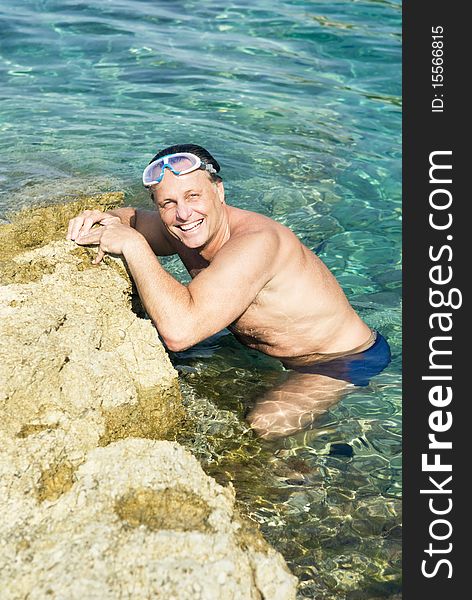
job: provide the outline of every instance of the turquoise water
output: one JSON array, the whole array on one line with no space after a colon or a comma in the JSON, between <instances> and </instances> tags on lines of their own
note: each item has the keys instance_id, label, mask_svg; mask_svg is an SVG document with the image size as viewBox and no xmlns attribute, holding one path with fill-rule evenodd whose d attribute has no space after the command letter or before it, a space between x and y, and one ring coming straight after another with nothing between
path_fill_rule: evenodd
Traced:
<instances>
[{"instance_id":1,"label":"turquoise water","mask_svg":"<svg viewBox=\"0 0 472 600\"><path fill-rule=\"evenodd\" d=\"M0 219L13 209L40 201L71 197L80 192L125 190L128 204L150 206L140 183L142 168L159 148L178 142L193 142L206 146L220 161L229 203L263 213L291 227L329 266L364 319L387 335L393 351L393 363L367 387L354 390L309 430L276 442L257 441L244 426L244 416L256 398L283 376L279 363L242 348L227 331L172 359L180 371L189 404L206 419L194 444L207 468L222 481L232 480L243 506L301 579L299 598L366 600L390 597L400 591L401 403L401 273L400 269L401 143L401 4L400 0L262 1L250 2L99 0L84 2L68 0L0 0ZM165 263L178 278L188 279L176 259Z\"/></svg>"}]
</instances>

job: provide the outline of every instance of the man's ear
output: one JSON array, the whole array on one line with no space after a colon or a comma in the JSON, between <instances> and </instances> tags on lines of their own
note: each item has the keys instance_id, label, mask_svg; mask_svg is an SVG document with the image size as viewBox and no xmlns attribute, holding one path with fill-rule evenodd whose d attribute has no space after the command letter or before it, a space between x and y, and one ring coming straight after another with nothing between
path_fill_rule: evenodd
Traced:
<instances>
[{"instance_id":1,"label":"man's ear","mask_svg":"<svg viewBox=\"0 0 472 600\"><path fill-rule=\"evenodd\" d=\"M220 178L220 180L216 182L217 190L220 201L223 205L225 202L225 194L223 181Z\"/></svg>"}]
</instances>

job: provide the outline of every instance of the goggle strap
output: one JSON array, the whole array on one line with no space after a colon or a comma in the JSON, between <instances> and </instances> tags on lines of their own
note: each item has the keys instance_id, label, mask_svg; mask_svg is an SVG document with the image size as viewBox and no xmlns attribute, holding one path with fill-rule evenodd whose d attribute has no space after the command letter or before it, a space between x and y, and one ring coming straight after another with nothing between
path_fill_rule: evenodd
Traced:
<instances>
[{"instance_id":1,"label":"goggle strap","mask_svg":"<svg viewBox=\"0 0 472 600\"><path fill-rule=\"evenodd\" d=\"M202 167L206 170L211 173L217 173L216 169L214 168L212 164L201 161L201 167Z\"/></svg>"}]
</instances>

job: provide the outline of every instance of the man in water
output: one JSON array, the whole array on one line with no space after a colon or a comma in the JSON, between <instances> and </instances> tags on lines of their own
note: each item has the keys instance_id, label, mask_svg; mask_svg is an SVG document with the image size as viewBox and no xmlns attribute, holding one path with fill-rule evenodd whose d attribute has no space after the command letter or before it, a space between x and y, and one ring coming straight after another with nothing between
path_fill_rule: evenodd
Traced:
<instances>
[{"instance_id":1,"label":"man in water","mask_svg":"<svg viewBox=\"0 0 472 600\"><path fill-rule=\"evenodd\" d=\"M257 403L247 418L257 433L268 438L292 433L306 426L335 402L353 385L367 385L371 377L384 369L390 360L389 346L381 334L370 329L354 311L336 280L321 260L300 242L291 230L265 216L227 205L219 164L208 151L197 145L186 144L168 147L156 154L143 173L143 183L150 191L157 210L152 211L130 208L120 208L108 212L86 211L70 221L67 238L81 245L98 244L97 264L106 253L123 254L145 309L167 347L172 351L182 351L227 327L243 344L280 360L290 372L287 380ZM160 265L157 257L178 254L193 279L188 285L181 284Z\"/></svg>"}]
</instances>

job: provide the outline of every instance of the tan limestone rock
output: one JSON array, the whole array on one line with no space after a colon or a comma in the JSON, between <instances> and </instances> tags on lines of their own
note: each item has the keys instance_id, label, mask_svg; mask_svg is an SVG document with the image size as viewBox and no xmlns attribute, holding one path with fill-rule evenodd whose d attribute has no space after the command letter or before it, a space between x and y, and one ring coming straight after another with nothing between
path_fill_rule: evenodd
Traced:
<instances>
[{"instance_id":1,"label":"tan limestone rock","mask_svg":"<svg viewBox=\"0 0 472 600\"><path fill-rule=\"evenodd\" d=\"M93 251L61 239L71 208L23 215L18 223L0 227L5 234L0 245L0 445L0 587L2 600L57 598L78 599L164 598L193 599L259 599L288 600L295 597L295 579L288 571L283 559L236 514L232 488L223 488L204 473L195 458L172 440L186 421L176 374L151 322L133 311L131 283L121 260L108 257L101 265L92 266ZM48 225L41 233L41 219L47 217ZM105 207L117 198L106 196Z\"/></svg>"}]
</instances>

